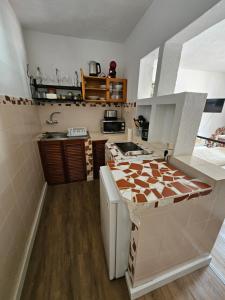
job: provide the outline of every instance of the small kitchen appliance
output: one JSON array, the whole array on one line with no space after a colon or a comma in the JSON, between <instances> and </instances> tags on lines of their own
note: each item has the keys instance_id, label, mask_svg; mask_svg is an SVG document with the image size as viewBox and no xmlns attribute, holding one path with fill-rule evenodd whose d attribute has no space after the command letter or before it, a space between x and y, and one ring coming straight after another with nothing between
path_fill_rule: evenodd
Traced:
<instances>
[{"instance_id":1,"label":"small kitchen appliance","mask_svg":"<svg viewBox=\"0 0 225 300\"><path fill-rule=\"evenodd\" d=\"M125 121L120 119L112 120L105 120L105 119L101 121L101 132L104 133L116 134L117 133L125 133Z\"/></svg>"},{"instance_id":2,"label":"small kitchen appliance","mask_svg":"<svg viewBox=\"0 0 225 300\"><path fill-rule=\"evenodd\" d=\"M137 119L134 119L135 126L139 129L140 129L141 133L142 140L147 141L148 139L149 122L147 122L145 118L141 115L139 115Z\"/></svg>"},{"instance_id":3,"label":"small kitchen appliance","mask_svg":"<svg viewBox=\"0 0 225 300\"><path fill-rule=\"evenodd\" d=\"M104 113L104 119L107 120L116 120L117 118L117 111L115 110L105 110Z\"/></svg>"},{"instance_id":4,"label":"small kitchen appliance","mask_svg":"<svg viewBox=\"0 0 225 300\"><path fill-rule=\"evenodd\" d=\"M141 134L142 140L147 141L148 139L149 124L149 122L145 122L143 125Z\"/></svg>"},{"instance_id":5,"label":"small kitchen appliance","mask_svg":"<svg viewBox=\"0 0 225 300\"><path fill-rule=\"evenodd\" d=\"M89 76L98 76L101 72L101 68L100 63L99 63L95 61L90 61L89 64Z\"/></svg>"},{"instance_id":6,"label":"small kitchen appliance","mask_svg":"<svg viewBox=\"0 0 225 300\"><path fill-rule=\"evenodd\" d=\"M110 63L109 72L108 76L111 78L115 78L116 76L116 69L117 63L115 61L111 61Z\"/></svg>"}]
</instances>

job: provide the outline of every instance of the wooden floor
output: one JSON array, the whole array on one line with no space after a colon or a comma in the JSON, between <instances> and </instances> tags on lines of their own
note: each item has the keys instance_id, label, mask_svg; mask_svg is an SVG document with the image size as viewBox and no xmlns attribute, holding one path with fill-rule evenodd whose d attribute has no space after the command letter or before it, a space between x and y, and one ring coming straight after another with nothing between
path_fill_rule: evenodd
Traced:
<instances>
[{"instance_id":1,"label":"wooden floor","mask_svg":"<svg viewBox=\"0 0 225 300\"><path fill-rule=\"evenodd\" d=\"M126 285L125 279L121 279L112 281L108 280L100 231L99 200L99 181L86 182L57 186L53 187L49 187L47 196L29 265L21 299L28 300L128 300L129 297ZM139 299L143 300L164 300L175 299L220 300L225 299L225 287L209 267L195 272L161 288Z\"/></svg>"}]
</instances>

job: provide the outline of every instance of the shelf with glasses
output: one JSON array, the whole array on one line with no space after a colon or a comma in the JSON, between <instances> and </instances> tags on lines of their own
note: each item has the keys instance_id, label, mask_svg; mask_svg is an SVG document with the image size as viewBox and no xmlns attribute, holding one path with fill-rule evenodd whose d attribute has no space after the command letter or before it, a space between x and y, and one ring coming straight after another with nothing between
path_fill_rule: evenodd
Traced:
<instances>
[{"instance_id":1,"label":"shelf with glasses","mask_svg":"<svg viewBox=\"0 0 225 300\"><path fill-rule=\"evenodd\" d=\"M90 90L97 91L104 91L104 92L108 90L105 88L91 87L86 87L85 90L89 90L92 91Z\"/></svg>"},{"instance_id":2,"label":"shelf with glasses","mask_svg":"<svg viewBox=\"0 0 225 300\"><path fill-rule=\"evenodd\" d=\"M81 95L81 91L82 91L80 86L69 86L65 85L49 84L37 84L35 80L34 80L31 85L31 89L32 97L34 101L44 102L59 103L72 102L81 101L82 96ZM47 93L51 93L55 94L57 98L53 99L50 99L46 97Z\"/></svg>"}]
</instances>

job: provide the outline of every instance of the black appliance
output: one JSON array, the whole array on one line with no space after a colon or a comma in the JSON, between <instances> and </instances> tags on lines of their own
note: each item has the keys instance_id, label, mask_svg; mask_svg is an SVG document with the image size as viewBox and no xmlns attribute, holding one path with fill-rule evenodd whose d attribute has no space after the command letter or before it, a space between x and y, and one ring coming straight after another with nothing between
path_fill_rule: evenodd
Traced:
<instances>
[{"instance_id":1,"label":"black appliance","mask_svg":"<svg viewBox=\"0 0 225 300\"><path fill-rule=\"evenodd\" d=\"M224 104L224 101L225 99L207 99L206 102L204 110L204 112L214 113L218 113L222 112Z\"/></svg>"},{"instance_id":2,"label":"black appliance","mask_svg":"<svg viewBox=\"0 0 225 300\"><path fill-rule=\"evenodd\" d=\"M125 133L125 121L120 119L115 119L117 120L102 120L101 123L101 129L102 133L112 133L110 134L117 133Z\"/></svg>"},{"instance_id":3,"label":"black appliance","mask_svg":"<svg viewBox=\"0 0 225 300\"><path fill-rule=\"evenodd\" d=\"M115 143L116 145L123 154L124 154L131 151L139 151L144 150L136 144L132 142L125 142L123 143Z\"/></svg>"},{"instance_id":4,"label":"black appliance","mask_svg":"<svg viewBox=\"0 0 225 300\"><path fill-rule=\"evenodd\" d=\"M149 126L149 122L145 122L142 127L142 133L141 131L142 140L147 141L148 139Z\"/></svg>"},{"instance_id":5,"label":"black appliance","mask_svg":"<svg viewBox=\"0 0 225 300\"><path fill-rule=\"evenodd\" d=\"M140 129L141 127L141 134L142 140L147 141L148 139L149 123L150 122L147 122L145 118L141 115L136 119L134 119L134 120L136 127Z\"/></svg>"}]
</instances>

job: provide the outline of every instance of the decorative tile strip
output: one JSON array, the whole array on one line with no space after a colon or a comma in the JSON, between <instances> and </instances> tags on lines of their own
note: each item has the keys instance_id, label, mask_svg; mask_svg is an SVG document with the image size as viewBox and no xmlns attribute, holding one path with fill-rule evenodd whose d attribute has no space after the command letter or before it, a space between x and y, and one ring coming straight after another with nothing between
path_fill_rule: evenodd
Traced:
<instances>
[{"instance_id":1,"label":"decorative tile strip","mask_svg":"<svg viewBox=\"0 0 225 300\"><path fill-rule=\"evenodd\" d=\"M122 107L131 107L135 108L136 106L136 102L129 102L121 104L124 106Z\"/></svg>"},{"instance_id":2,"label":"decorative tile strip","mask_svg":"<svg viewBox=\"0 0 225 300\"><path fill-rule=\"evenodd\" d=\"M93 180L93 156L92 145L92 141L91 139L87 139L86 141L85 139L85 147L86 163L87 179L87 181L89 181Z\"/></svg>"},{"instance_id":3,"label":"decorative tile strip","mask_svg":"<svg viewBox=\"0 0 225 300\"><path fill-rule=\"evenodd\" d=\"M16 97L12 96L3 95L1 96L0 97L0 104L5 104L10 103L16 105L34 105L43 106L47 105L54 106L67 106L86 107L94 107L92 108L101 107L136 107L136 102L118 103L89 103L84 101L68 102L65 101L63 104L63 102L59 103L55 102L55 103L46 100L46 102L40 101L33 101L35 100L20 97Z\"/></svg>"},{"instance_id":4,"label":"decorative tile strip","mask_svg":"<svg viewBox=\"0 0 225 300\"><path fill-rule=\"evenodd\" d=\"M63 103L52 103L47 101L45 102L40 102L36 101L35 104L39 106L51 105L52 106L68 106L85 107L89 107L93 108L100 107L106 107L104 108L111 107L127 107L125 108L130 107L136 107L136 102L124 103L90 103L83 101L76 102L70 103L67 102Z\"/></svg>"},{"instance_id":5,"label":"decorative tile strip","mask_svg":"<svg viewBox=\"0 0 225 300\"><path fill-rule=\"evenodd\" d=\"M135 273L136 257L138 241L138 228L136 224L132 223L132 227L130 239L130 243L128 261L128 273L132 284L133 286L134 277Z\"/></svg>"},{"instance_id":6,"label":"decorative tile strip","mask_svg":"<svg viewBox=\"0 0 225 300\"><path fill-rule=\"evenodd\" d=\"M30 99L24 98L19 97L19 98L11 96L3 95L4 96L0 96L0 104L5 104L22 105L35 105L34 101Z\"/></svg>"},{"instance_id":7,"label":"decorative tile strip","mask_svg":"<svg viewBox=\"0 0 225 300\"><path fill-rule=\"evenodd\" d=\"M46 101L47 102L42 102L36 101L35 104L39 106L48 106L46 105L55 106L64 106L87 107L93 108L104 107L106 108L111 107L123 107L123 104L119 103L88 103L83 101L75 102L69 102L71 103L66 102L62 103L64 102L57 103L57 102L54 103Z\"/></svg>"}]
</instances>

